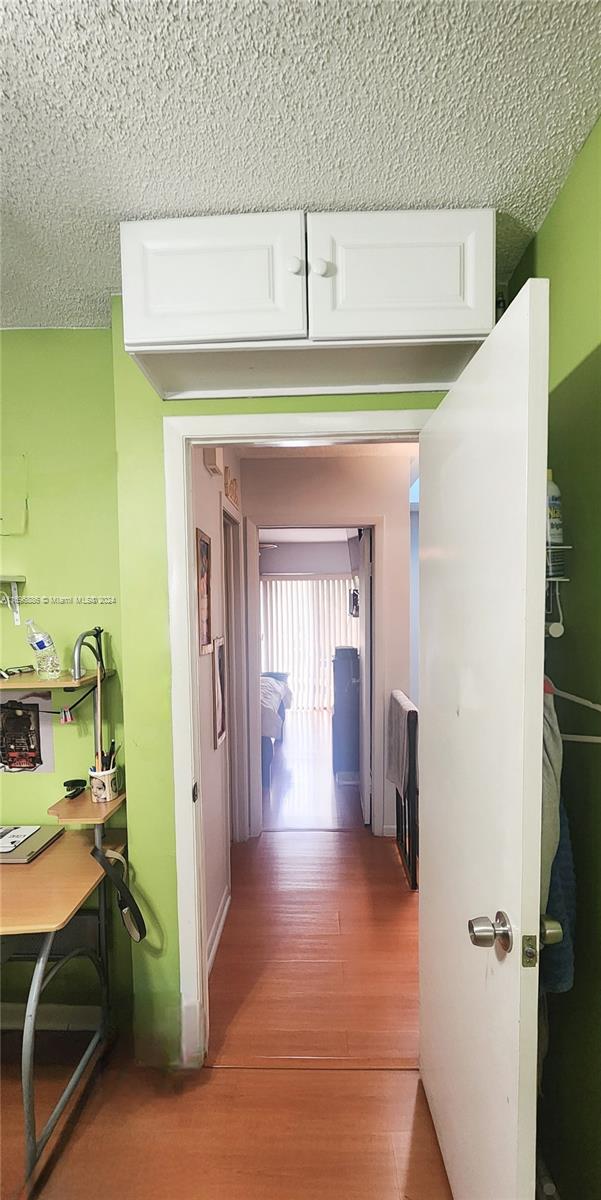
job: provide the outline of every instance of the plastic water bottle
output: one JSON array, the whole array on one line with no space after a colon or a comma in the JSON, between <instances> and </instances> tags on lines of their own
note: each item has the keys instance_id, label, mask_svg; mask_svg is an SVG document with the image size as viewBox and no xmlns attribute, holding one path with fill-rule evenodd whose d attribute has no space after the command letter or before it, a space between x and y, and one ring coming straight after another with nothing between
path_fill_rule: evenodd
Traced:
<instances>
[{"instance_id":1,"label":"plastic water bottle","mask_svg":"<svg viewBox=\"0 0 601 1200\"><path fill-rule=\"evenodd\" d=\"M28 627L27 639L36 656L36 668L39 679L53 679L58 677L61 673L60 663L53 640L49 633L36 629L33 619L28 619L26 623Z\"/></svg>"},{"instance_id":2,"label":"plastic water bottle","mask_svg":"<svg viewBox=\"0 0 601 1200\"><path fill-rule=\"evenodd\" d=\"M562 549L556 549L563 545L562 503L560 489L553 480L552 471L548 470L547 477L547 578L563 577L565 573L565 557Z\"/></svg>"}]
</instances>

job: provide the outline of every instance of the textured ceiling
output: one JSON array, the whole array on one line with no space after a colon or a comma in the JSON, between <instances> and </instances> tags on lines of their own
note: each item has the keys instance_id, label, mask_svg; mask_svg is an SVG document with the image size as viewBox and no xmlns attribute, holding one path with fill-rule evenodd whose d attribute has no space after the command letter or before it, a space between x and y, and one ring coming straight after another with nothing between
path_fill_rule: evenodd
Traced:
<instances>
[{"instance_id":1,"label":"textured ceiling","mask_svg":"<svg viewBox=\"0 0 601 1200\"><path fill-rule=\"evenodd\" d=\"M118 226L120 219L248 210L492 206L498 209L498 273L503 281L544 217L598 113L601 45L599 4L592 0L119 0L3 0L2 63L4 73L3 324L20 326L107 325L109 292L120 290Z\"/></svg>"}]
</instances>

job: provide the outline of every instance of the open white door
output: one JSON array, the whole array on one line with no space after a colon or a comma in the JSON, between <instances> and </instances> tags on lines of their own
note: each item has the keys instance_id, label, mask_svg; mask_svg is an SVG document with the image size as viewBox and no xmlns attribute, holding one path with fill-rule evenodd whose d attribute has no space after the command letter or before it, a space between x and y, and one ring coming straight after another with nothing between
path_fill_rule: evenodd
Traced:
<instances>
[{"instance_id":1,"label":"open white door","mask_svg":"<svg viewBox=\"0 0 601 1200\"><path fill-rule=\"evenodd\" d=\"M534 1200L538 969L522 956L523 936L538 939L539 924L548 355L548 281L534 279L525 286L426 425L420 439L421 508L420 519L420 913L421 1071L455 1200ZM483 915L494 920L498 909L509 915L514 947L507 953L497 939L491 947L471 944L467 920Z\"/></svg>"},{"instance_id":2,"label":"open white door","mask_svg":"<svg viewBox=\"0 0 601 1200\"><path fill-rule=\"evenodd\" d=\"M244 523L244 543L246 588L248 691L248 740L250 837L258 836L262 831L261 735L260 688L260 639L261 635L260 616L259 542L257 526L246 517Z\"/></svg>"}]
</instances>

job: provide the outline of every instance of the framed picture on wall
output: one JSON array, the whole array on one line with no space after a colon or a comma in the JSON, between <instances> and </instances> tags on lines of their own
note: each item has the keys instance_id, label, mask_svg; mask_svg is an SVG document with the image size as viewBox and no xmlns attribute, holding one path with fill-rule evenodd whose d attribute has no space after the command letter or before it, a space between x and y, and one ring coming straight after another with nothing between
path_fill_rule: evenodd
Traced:
<instances>
[{"instance_id":1,"label":"framed picture on wall","mask_svg":"<svg viewBox=\"0 0 601 1200\"><path fill-rule=\"evenodd\" d=\"M225 651L225 641L223 637L214 638L213 669L214 732L214 747L216 748L224 741L226 734L226 674Z\"/></svg>"},{"instance_id":2,"label":"framed picture on wall","mask_svg":"<svg viewBox=\"0 0 601 1200\"><path fill-rule=\"evenodd\" d=\"M210 537L197 528L196 533L198 621L199 625L199 654L212 654L213 646L211 632L211 541Z\"/></svg>"}]
</instances>

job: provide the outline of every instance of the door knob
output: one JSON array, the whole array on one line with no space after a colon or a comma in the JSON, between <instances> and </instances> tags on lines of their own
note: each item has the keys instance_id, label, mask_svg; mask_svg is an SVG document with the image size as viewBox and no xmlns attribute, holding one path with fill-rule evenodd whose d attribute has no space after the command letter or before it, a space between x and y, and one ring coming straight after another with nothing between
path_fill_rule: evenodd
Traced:
<instances>
[{"instance_id":1,"label":"door knob","mask_svg":"<svg viewBox=\"0 0 601 1200\"><path fill-rule=\"evenodd\" d=\"M508 953L513 947L513 935L510 922L506 913L498 910L494 922L485 916L477 917L468 921L468 930L471 941L476 946L490 948L497 942Z\"/></svg>"},{"instance_id":2,"label":"door knob","mask_svg":"<svg viewBox=\"0 0 601 1200\"><path fill-rule=\"evenodd\" d=\"M288 272L297 275L301 273L302 267L302 260L296 256L292 256L288 258L286 265Z\"/></svg>"},{"instance_id":3,"label":"door knob","mask_svg":"<svg viewBox=\"0 0 601 1200\"><path fill-rule=\"evenodd\" d=\"M546 914L542 914L540 921L540 942L541 946L545 946L557 944L563 942L563 930L560 922L550 917Z\"/></svg>"},{"instance_id":4,"label":"door knob","mask_svg":"<svg viewBox=\"0 0 601 1200\"><path fill-rule=\"evenodd\" d=\"M325 276L328 271L328 262L322 258L318 258L312 265L312 269L314 273L320 276Z\"/></svg>"}]
</instances>

